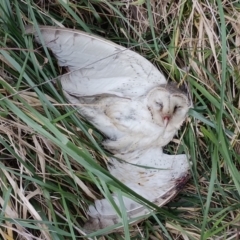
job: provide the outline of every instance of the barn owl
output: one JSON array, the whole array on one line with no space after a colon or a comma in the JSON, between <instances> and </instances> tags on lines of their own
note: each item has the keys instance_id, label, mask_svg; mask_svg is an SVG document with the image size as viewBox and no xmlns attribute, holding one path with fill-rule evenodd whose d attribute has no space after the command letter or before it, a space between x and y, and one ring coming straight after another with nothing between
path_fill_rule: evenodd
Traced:
<instances>
[{"instance_id":1,"label":"barn owl","mask_svg":"<svg viewBox=\"0 0 240 240\"><path fill-rule=\"evenodd\" d=\"M179 179L186 179L188 175L188 161L185 155L168 156L162 153L162 147L169 143L185 119L191 104L187 94L173 84L169 84L161 72L147 60L135 52L96 36L80 31L62 28L40 26L35 29L31 27L26 28L26 33L31 33L35 36L35 40L51 49L58 60L59 65L67 67L69 72L60 77L63 91L68 101L76 107L82 115L106 136L103 146L113 154L108 166L110 172L129 187L144 197L160 205L176 193ZM105 199L101 199L89 208L90 223L85 226L91 230L108 226L120 221L113 209ZM124 197L124 203L128 216L139 216L150 211L130 198ZM151 167L146 169L134 167L128 163ZM166 170L151 170L151 168L161 168L165 166ZM126 163L119 163L118 158L123 159ZM115 195L113 195L115 202L119 205ZM130 170L130 175L126 174ZM168 197L165 196L168 191Z\"/></svg>"}]
</instances>

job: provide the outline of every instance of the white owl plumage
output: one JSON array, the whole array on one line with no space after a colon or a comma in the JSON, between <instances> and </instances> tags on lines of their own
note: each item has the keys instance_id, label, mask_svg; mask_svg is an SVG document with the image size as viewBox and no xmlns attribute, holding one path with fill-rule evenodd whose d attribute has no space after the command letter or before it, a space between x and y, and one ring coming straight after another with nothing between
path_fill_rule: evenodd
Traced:
<instances>
[{"instance_id":1,"label":"white owl plumage","mask_svg":"<svg viewBox=\"0 0 240 240\"><path fill-rule=\"evenodd\" d=\"M170 156L162 153L162 149L173 137L185 119L186 115L191 104L186 94L171 84L167 84L166 80L159 70L147 60L135 52L96 36L79 31L61 28L41 26L37 28L27 27L26 33L33 33L37 42L44 44L51 49L58 60L59 65L67 67L69 72L60 78L64 93L69 102L76 106L81 114L105 135L107 139L103 143L104 147L115 155L115 158L111 158L108 168L113 175L139 194L160 206L169 198L177 192L177 182L182 178L188 179L189 164L185 155ZM91 230L103 228L121 221L106 199L96 201L95 206L89 207L90 222L86 225L86 229ZM150 210L128 198L124 198L124 203L129 218L144 215ZM146 166L155 169L132 166L128 163ZM116 158L122 158L127 163L120 163ZM118 199L114 196L115 201L119 207ZM125 174L131 172L130 176Z\"/></svg>"}]
</instances>

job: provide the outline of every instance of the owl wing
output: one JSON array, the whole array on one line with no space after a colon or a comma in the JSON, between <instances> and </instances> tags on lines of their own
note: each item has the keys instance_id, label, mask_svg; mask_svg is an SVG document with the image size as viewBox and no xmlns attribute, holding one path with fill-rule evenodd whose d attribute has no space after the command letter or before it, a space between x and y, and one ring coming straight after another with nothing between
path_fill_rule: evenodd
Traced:
<instances>
[{"instance_id":1,"label":"owl wing","mask_svg":"<svg viewBox=\"0 0 240 240\"><path fill-rule=\"evenodd\" d=\"M131 156L128 154L122 157L127 161L133 157L135 164L146 166L144 167L138 167L125 163L120 163L116 159L112 158L109 166L109 170L117 179L142 196L160 207L167 203L180 191L190 177L189 172L189 164L186 155L177 155L175 156L163 154L160 148L150 148L138 153L139 155L137 159L136 156ZM90 216L89 221L85 224L84 229L88 232L94 231L120 223L122 220L116 213L112 206L107 199L95 200L95 204L89 207L88 215ZM142 220L147 217L147 214L152 213L151 209L127 197L123 197L124 206L130 223L136 223L136 221ZM113 199L119 208L121 205L117 196L113 194ZM152 168L145 168L147 167L154 167Z\"/></svg>"},{"instance_id":2,"label":"owl wing","mask_svg":"<svg viewBox=\"0 0 240 240\"><path fill-rule=\"evenodd\" d=\"M77 30L67 29L55 27L43 26L39 26L40 33L30 25L26 29L26 33L30 33L34 34L35 38L38 43L45 43L48 48L51 49L58 60L59 65L68 67L70 72L61 77L62 86L65 91L72 95L79 96L91 96L101 94L112 94L121 97L137 97L142 95L154 87L167 82L164 77L155 66L143 57L132 51L105 39Z\"/></svg>"}]
</instances>

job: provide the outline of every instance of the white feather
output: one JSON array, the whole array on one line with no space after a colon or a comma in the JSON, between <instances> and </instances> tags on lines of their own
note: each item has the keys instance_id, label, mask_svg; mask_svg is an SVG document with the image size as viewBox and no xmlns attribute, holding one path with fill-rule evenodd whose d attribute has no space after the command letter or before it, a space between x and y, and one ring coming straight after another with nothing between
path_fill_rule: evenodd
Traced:
<instances>
[{"instance_id":1,"label":"white feather","mask_svg":"<svg viewBox=\"0 0 240 240\"><path fill-rule=\"evenodd\" d=\"M110 173L127 186L143 197L159 206L161 206L165 204L174 197L181 187L181 181L185 182L189 176L189 164L186 155L178 155L172 156L163 154L161 148L151 148L146 150L132 153L132 154L121 155L122 159L129 161L125 163L120 162L116 159L112 158L108 166ZM85 226L85 230L88 232L95 229L92 229L93 225L89 223L95 222L94 228L97 229L102 228L102 223L105 227L110 226L121 222L121 218L116 213L112 206L106 199L105 199L95 201L95 205L89 207L88 213L90 217L89 221ZM124 204L127 214L129 220L137 218L143 218L153 210L144 206L127 197L123 197ZM112 196L116 204L120 209L120 205L117 196Z\"/></svg>"},{"instance_id":2,"label":"white feather","mask_svg":"<svg viewBox=\"0 0 240 240\"><path fill-rule=\"evenodd\" d=\"M170 189L174 185L176 180L182 177L188 171L189 167L188 161L185 155L171 155L163 154L161 148L151 148L138 152L138 157L134 151L134 156L131 154L121 155L121 159L127 161L127 163L123 163L113 158L110 162L109 169L112 175L119 179L123 183L128 186L140 195L149 200L153 202L157 199L163 194L164 194L166 189Z\"/></svg>"},{"instance_id":3,"label":"white feather","mask_svg":"<svg viewBox=\"0 0 240 240\"><path fill-rule=\"evenodd\" d=\"M61 80L63 89L70 94L77 96L90 96L104 93L111 94L122 97L131 97L140 96L156 86L166 83L164 76L159 71L156 67L140 55L123 47L101 38L78 30L60 28L43 26L39 26L41 34L46 46L52 50L58 60L59 66L67 66L71 72L68 74L63 76ZM28 27L26 31L28 33L34 33L36 41L40 43L40 38L32 27Z\"/></svg>"}]
</instances>

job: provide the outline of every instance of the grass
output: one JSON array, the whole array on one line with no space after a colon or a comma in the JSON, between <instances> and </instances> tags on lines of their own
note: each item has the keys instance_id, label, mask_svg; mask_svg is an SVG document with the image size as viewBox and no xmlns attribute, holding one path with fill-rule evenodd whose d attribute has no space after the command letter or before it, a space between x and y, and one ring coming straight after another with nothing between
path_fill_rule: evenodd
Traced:
<instances>
[{"instance_id":1,"label":"grass","mask_svg":"<svg viewBox=\"0 0 240 240\"><path fill-rule=\"evenodd\" d=\"M169 80L188 84L191 91L194 107L189 113L189 117L179 134L182 139L180 146L172 143L165 150L169 152L186 152L191 156L192 166L192 178L176 198L150 217L128 231L126 223L123 234L114 233L103 236L101 231L92 234L89 238L114 239L182 239L186 240L203 239L240 239L240 181L239 166L240 102L239 98L240 80L239 70L240 58L239 50L240 32L239 20L240 6L238 1L159 1L84 1L65 0L53 1L22 1L6 0L0 2L0 59L1 63L0 72L0 172L1 176L0 183L0 234L2 239L78 239L83 236L82 227L86 219L86 209L91 202L103 196L110 198L109 189L118 188L120 197L124 192L137 197L105 170L105 153L100 144L103 138L99 132L83 120L66 102L57 81L48 81L63 73L53 56L46 49L36 45L29 36L24 35L24 25L31 24L56 25L79 29L99 35L138 52L157 66Z\"/></svg>"}]
</instances>

